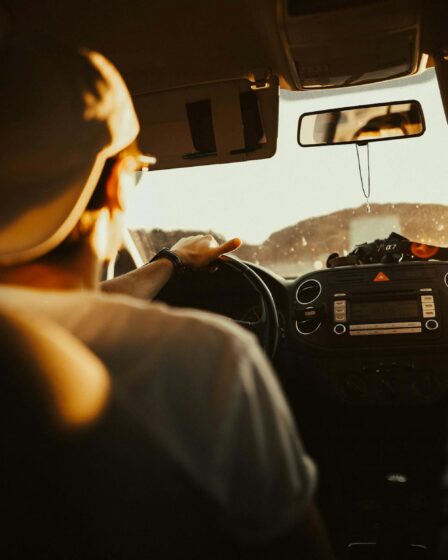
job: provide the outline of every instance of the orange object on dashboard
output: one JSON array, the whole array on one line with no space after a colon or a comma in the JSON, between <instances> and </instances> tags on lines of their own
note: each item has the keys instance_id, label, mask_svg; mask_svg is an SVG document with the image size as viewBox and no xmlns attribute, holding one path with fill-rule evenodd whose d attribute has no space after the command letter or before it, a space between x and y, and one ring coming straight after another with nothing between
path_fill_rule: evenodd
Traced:
<instances>
[{"instance_id":1,"label":"orange object on dashboard","mask_svg":"<svg viewBox=\"0 0 448 560\"><path fill-rule=\"evenodd\" d=\"M411 245L411 253L415 256L422 259L428 259L434 257L439 251L439 247L423 244L413 242Z\"/></svg>"},{"instance_id":2,"label":"orange object on dashboard","mask_svg":"<svg viewBox=\"0 0 448 560\"><path fill-rule=\"evenodd\" d=\"M327 260L327 268L333 268L340 266L347 266L373 264L380 263L387 264L435 259L441 261L448 261L448 247L440 247L412 241L399 234L392 232L387 239L378 239L369 243L368 242L357 245L353 251L345 256L341 256L337 253L332 253ZM381 278L381 271L374 279L375 282L387 281L389 278Z\"/></svg>"}]
</instances>

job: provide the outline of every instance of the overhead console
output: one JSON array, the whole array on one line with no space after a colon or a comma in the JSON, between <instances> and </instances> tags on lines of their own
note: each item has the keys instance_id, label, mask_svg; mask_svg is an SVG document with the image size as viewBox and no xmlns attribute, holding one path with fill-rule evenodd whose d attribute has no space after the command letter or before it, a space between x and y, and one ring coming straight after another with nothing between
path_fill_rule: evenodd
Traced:
<instances>
[{"instance_id":1,"label":"overhead console","mask_svg":"<svg viewBox=\"0 0 448 560\"><path fill-rule=\"evenodd\" d=\"M139 140L141 150L157 154L157 164L154 169L162 169L251 160L271 157L275 154L277 142L279 91L277 78L272 76L254 76L254 81L241 79L176 89L135 96L134 101L141 125Z\"/></svg>"},{"instance_id":2,"label":"overhead console","mask_svg":"<svg viewBox=\"0 0 448 560\"><path fill-rule=\"evenodd\" d=\"M420 62L420 3L416 0L279 0L279 7L277 15L285 51L288 58L295 88L299 90L338 87L363 84L408 75L416 72Z\"/></svg>"}]
</instances>

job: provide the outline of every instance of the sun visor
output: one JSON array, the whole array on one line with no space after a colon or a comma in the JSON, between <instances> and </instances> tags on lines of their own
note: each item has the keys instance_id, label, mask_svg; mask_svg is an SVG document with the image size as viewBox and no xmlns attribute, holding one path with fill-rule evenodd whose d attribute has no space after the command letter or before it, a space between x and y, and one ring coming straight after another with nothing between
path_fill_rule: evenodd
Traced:
<instances>
[{"instance_id":1,"label":"sun visor","mask_svg":"<svg viewBox=\"0 0 448 560\"><path fill-rule=\"evenodd\" d=\"M278 125L279 94L278 79L271 76L264 88L255 88L252 82L242 79L153 93L134 97L134 102L141 126L139 145L143 151L154 153L157 158L157 164L153 169L163 169L252 160L272 157L276 152Z\"/></svg>"}]
</instances>

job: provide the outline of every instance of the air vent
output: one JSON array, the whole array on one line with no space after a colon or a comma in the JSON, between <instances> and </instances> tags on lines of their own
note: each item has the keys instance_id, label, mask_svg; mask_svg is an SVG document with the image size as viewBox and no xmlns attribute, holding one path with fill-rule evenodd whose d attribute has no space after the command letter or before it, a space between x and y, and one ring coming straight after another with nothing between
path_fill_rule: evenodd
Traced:
<instances>
[{"instance_id":1,"label":"air vent","mask_svg":"<svg viewBox=\"0 0 448 560\"><path fill-rule=\"evenodd\" d=\"M319 281L313 279L309 279L300 284L297 290L296 297L297 301L302 304L305 305L309 304L315 301L320 295L322 291L322 287Z\"/></svg>"},{"instance_id":2,"label":"air vent","mask_svg":"<svg viewBox=\"0 0 448 560\"><path fill-rule=\"evenodd\" d=\"M364 283L366 279L365 274L363 270L355 270L351 269L353 270L345 271L337 270L336 274L331 279L334 284L342 284L346 285L347 284Z\"/></svg>"},{"instance_id":3,"label":"air vent","mask_svg":"<svg viewBox=\"0 0 448 560\"><path fill-rule=\"evenodd\" d=\"M299 333L303 335L309 335L317 331L321 325L321 323L319 319L309 319L305 320L296 322L296 328Z\"/></svg>"}]
</instances>

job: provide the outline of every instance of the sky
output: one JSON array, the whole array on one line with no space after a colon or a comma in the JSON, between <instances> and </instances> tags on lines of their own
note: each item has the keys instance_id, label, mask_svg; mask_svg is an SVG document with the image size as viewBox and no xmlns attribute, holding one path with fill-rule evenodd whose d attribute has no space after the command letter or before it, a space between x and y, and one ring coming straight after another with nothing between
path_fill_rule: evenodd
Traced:
<instances>
[{"instance_id":1,"label":"sky","mask_svg":"<svg viewBox=\"0 0 448 560\"><path fill-rule=\"evenodd\" d=\"M448 204L448 129L434 71L430 69L419 75L377 85L318 92L280 92L279 132L277 152L273 158L249 162L214 165L151 172L144 177L131 202L128 214L128 227L132 228L154 229L213 230L228 238L238 236L248 243L261 243L273 232L309 217L322 215L346 208L358 207L365 202L361 187L355 145L303 148L297 144L297 126L300 115L305 112L363 104L415 99L421 102L426 122L426 131L422 137L374 143L370 145L371 203L400 202L431 203Z\"/></svg>"}]
</instances>

